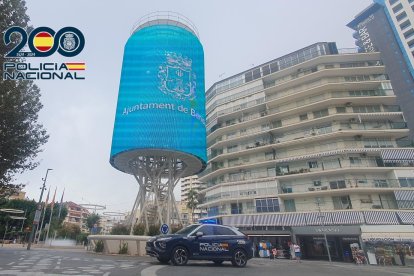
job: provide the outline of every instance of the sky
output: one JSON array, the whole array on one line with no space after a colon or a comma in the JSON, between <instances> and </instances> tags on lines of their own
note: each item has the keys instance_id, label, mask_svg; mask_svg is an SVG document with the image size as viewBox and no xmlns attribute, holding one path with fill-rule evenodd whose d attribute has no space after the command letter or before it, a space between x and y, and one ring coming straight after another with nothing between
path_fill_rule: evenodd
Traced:
<instances>
[{"instance_id":1,"label":"sky","mask_svg":"<svg viewBox=\"0 0 414 276\"><path fill-rule=\"evenodd\" d=\"M131 1L75 0L69 1L41 0L27 0L27 12L34 27L47 26L56 31L65 26L77 27L84 34L86 41L84 50L76 57L64 59L55 54L46 60L57 61L86 62L85 80L79 81L35 81L41 90L43 107L38 118L50 135L48 143L43 146L43 152L38 155L39 166L16 177L16 182L25 184L26 196L38 200L46 169L52 168L48 176L46 186L52 185L52 192L57 188L57 201L65 188L64 201L73 201L77 203L105 205L107 211L130 211L138 191L138 185L133 176L118 171L109 164L109 158L123 55L123 49L133 26L142 16L155 11L171 11L180 13L189 18L197 27L205 56L206 89L219 80L318 42L336 42L339 48L355 48L352 29L345 27L356 15L371 4L373 0L283 0L235 1L231 0L187 1L182 0L168 1ZM177 188L176 197L181 197Z\"/></svg>"}]
</instances>

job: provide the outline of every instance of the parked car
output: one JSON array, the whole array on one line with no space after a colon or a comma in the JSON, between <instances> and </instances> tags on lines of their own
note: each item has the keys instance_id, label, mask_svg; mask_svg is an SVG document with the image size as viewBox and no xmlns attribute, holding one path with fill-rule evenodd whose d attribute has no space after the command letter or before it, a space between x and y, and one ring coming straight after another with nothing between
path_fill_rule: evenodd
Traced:
<instances>
[{"instance_id":1,"label":"parked car","mask_svg":"<svg viewBox=\"0 0 414 276\"><path fill-rule=\"evenodd\" d=\"M146 245L146 254L156 258L162 263L167 263L171 260L172 264L178 266L187 264L188 260L210 260L219 265L226 261L230 261L234 266L241 267L246 266L248 260L253 257L252 243L247 236L242 233L235 228L227 226L208 224L203 225L197 224L192 224L174 234L157 236L149 239Z\"/></svg>"}]
</instances>

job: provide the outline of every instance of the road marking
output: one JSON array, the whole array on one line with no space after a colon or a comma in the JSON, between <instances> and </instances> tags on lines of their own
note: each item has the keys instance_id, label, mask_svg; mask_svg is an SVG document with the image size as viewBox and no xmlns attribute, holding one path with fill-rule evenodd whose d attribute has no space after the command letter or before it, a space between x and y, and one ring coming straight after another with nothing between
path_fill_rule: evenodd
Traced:
<instances>
[{"instance_id":1,"label":"road marking","mask_svg":"<svg viewBox=\"0 0 414 276\"><path fill-rule=\"evenodd\" d=\"M12 262L8 264L6 265L12 265L16 262Z\"/></svg>"},{"instance_id":2,"label":"road marking","mask_svg":"<svg viewBox=\"0 0 414 276\"><path fill-rule=\"evenodd\" d=\"M164 265L157 265L155 266L151 266L146 268L141 271L141 276L155 276L157 275L156 272L161 269L168 266Z\"/></svg>"}]
</instances>

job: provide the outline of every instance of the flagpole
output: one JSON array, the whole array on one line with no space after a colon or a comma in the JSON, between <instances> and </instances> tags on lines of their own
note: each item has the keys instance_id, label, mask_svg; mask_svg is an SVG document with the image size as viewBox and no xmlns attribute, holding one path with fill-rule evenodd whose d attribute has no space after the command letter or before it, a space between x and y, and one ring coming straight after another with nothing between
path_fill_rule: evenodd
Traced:
<instances>
[{"instance_id":1,"label":"flagpole","mask_svg":"<svg viewBox=\"0 0 414 276\"><path fill-rule=\"evenodd\" d=\"M50 231L51 222L53 214L54 204L56 192L57 187L55 187L55 190L53 198L51 202L51 211L49 221L49 223L46 236L45 241L49 239L49 229ZM50 244L51 246L51 243Z\"/></svg>"},{"instance_id":2,"label":"flagpole","mask_svg":"<svg viewBox=\"0 0 414 276\"><path fill-rule=\"evenodd\" d=\"M61 198L59 206L58 217L57 222L58 220L58 225L59 223L59 222L61 214L62 207L63 203L63 199L65 191L65 188L64 188ZM57 230L54 231L54 236L53 240L56 240Z\"/></svg>"},{"instance_id":3,"label":"flagpole","mask_svg":"<svg viewBox=\"0 0 414 276\"><path fill-rule=\"evenodd\" d=\"M47 196L44 207L42 221L41 219L40 229L39 227L39 223L38 226L38 230L37 243L39 243L43 227L45 215L46 211L49 198L51 186L49 186L49 188Z\"/></svg>"}]
</instances>

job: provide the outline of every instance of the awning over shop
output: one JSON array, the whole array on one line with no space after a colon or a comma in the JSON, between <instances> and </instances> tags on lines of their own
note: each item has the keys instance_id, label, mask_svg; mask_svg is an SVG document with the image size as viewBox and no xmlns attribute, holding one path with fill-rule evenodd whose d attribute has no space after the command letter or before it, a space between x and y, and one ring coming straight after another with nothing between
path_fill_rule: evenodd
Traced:
<instances>
[{"instance_id":1,"label":"awning over shop","mask_svg":"<svg viewBox=\"0 0 414 276\"><path fill-rule=\"evenodd\" d=\"M414 162L414 149L382 149L381 152L381 156L385 163L407 162Z\"/></svg>"},{"instance_id":2,"label":"awning over shop","mask_svg":"<svg viewBox=\"0 0 414 276\"><path fill-rule=\"evenodd\" d=\"M286 214L281 214L281 218L280 225L283 226L305 226L306 224L305 215L302 213L284 213Z\"/></svg>"},{"instance_id":3,"label":"awning over shop","mask_svg":"<svg viewBox=\"0 0 414 276\"><path fill-rule=\"evenodd\" d=\"M407 224L414 225L414 212L404 212L398 211L397 214L400 219L402 223Z\"/></svg>"},{"instance_id":4,"label":"awning over shop","mask_svg":"<svg viewBox=\"0 0 414 276\"><path fill-rule=\"evenodd\" d=\"M341 212L336 212L332 213L332 224L335 225L339 225L356 224L360 224L364 223L364 219L361 212L355 211L345 211Z\"/></svg>"},{"instance_id":5,"label":"awning over shop","mask_svg":"<svg viewBox=\"0 0 414 276\"><path fill-rule=\"evenodd\" d=\"M322 212L318 213L314 212L316 213L309 213L305 214L306 218L306 224L309 225L332 225L332 220L331 213L326 212Z\"/></svg>"},{"instance_id":6,"label":"awning over shop","mask_svg":"<svg viewBox=\"0 0 414 276\"><path fill-rule=\"evenodd\" d=\"M367 224L378 224L376 225L383 224L395 224L395 225L399 224L397 216L395 212L389 211L376 212L374 211L363 211L366 223Z\"/></svg>"}]
</instances>

